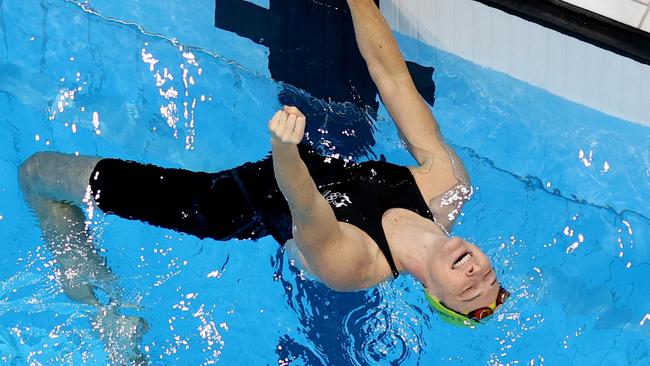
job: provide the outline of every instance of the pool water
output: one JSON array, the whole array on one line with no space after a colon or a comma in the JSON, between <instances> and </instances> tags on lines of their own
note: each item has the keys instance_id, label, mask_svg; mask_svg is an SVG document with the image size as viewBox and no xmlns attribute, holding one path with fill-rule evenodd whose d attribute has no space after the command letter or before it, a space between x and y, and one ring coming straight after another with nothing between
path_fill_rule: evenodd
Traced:
<instances>
[{"instance_id":1,"label":"pool water","mask_svg":"<svg viewBox=\"0 0 650 366\"><path fill-rule=\"evenodd\" d=\"M124 301L140 306L123 312L145 318L151 327L139 346L151 365L279 365L650 365L650 297L644 280L650 276L648 244L650 237L650 128L623 121L569 102L531 86L404 37L397 36L407 58L435 68L436 98L434 112L446 137L464 160L476 192L452 233L477 243L492 257L503 284L513 295L488 325L471 331L445 325L428 307L419 284L409 275L367 291L339 294L305 276L291 264L273 240L219 242L203 240L112 216L95 215L92 227L95 245L119 279ZM240 36L214 27L212 1L126 1L0 0L0 243L0 364L108 364L110 360L90 324L95 310L67 299L53 274L54 259L43 245L36 220L20 195L16 167L34 152L46 150L123 158L194 170L217 171L262 158L270 148L265 122L279 106L278 94L285 86L270 78L266 48ZM373 125L375 143L367 157L384 155L390 162L412 164L382 106Z\"/></svg>"}]
</instances>

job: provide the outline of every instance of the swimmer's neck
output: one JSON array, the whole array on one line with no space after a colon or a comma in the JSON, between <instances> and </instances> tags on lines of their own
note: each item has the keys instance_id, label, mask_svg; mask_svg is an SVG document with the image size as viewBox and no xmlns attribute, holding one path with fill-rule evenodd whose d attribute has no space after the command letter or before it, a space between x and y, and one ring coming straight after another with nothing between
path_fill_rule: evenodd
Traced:
<instances>
[{"instance_id":1,"label":"swimmer's neck","mask_svg":"<svg viewBox=\"0 0 650 366\"><path fill-rule=\"evenodd\" d=\"M391 242L391 250L398 269L402 273L408 273L414 276L423 284L427 283L427 278L429 278L430 265L440 246L449 239L445 231L436 224L429 220L425 220L415 225L409 225L409 232L403 232Z\"/></svg>"}]
</instances>

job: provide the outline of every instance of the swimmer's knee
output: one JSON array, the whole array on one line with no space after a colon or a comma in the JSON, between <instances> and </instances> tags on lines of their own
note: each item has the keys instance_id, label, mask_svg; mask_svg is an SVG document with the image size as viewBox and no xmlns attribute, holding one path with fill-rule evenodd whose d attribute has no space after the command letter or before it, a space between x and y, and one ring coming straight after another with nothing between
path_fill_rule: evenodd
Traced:
<instances>
[{"instance_id":1,"label":"swimmer's knee","mask_svg":"<svg viewBox=\"0 0 650 366\"><path fill-rule=\"evenodd\" d=\"M59 190L57 187L68 180L75 172L70 169L70 160L73 156L66 154L55 152L37 152L26 159L19 167L19 181L21 189L24 193L28 193L32 192L40 195L47 192L51 193ZM49 198L55 199L54 196Z\"/></svg>"},{"instance_id":2,"label":"swimmer's knee","mask_svg":"<svg viewBox=\"0 0 650 366\"><path fill-rule=\"evenodd\" d=\"M91 174L100 158L87 156L80 156L56 152L40 152L34 154L25 160L19 167L19 180L22 191L29 198L38 197L54 201L79 203L86 191Z\"/></svg>"},{"instance_id":3,"label":"swimmer's knee","mask_svg":"<svg viewBox=\"0 0 650 366\"><path fill-rule=\"evenodd\" d=\"M29 157L19 165L19 182L22 190L24 191L30 188L32 184L36 179L39 173L40 169L44 163L44 161L48 159L48 152L37 152Z\"/></svg>"},{"instance_id":4,"label":"swimmer's knee","mask_svg":"<svg viewBox=\"0 0 650 366\"><path fill-rule=\"evenodd\" d=\"M65 154L54 152L37 152L28 157L19 167L19 176L21 180L21 183L28 183L33 181L40 177L42 174L59 161L63 157L67 155Z\"/></svg>"}]
</instances>

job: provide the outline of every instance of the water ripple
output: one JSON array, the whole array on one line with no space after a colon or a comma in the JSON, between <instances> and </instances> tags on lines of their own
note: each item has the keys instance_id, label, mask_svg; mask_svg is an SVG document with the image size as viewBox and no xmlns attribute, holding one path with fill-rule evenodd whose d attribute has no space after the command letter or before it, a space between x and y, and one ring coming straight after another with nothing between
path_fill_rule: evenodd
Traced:
<instances>
[{"instance_id":1,"label":"water ripple","mask_svg":"<svg viewBox=\"0 0 650 366\"><path fill-rule=\"evenodd\" d=\"M184 45L176 38L166 36L166 35L149 31L143 26L137 23L123 20L101 14L90 6L87 2L82 2L78 0L63 0L67 3L73 4L86 13L100 18L105 21L119 24L137 29L140 33L146 36L166 41L175 47L183 47L184 50L208 55L238 69L259 78L268 79L266 76L254 70L247 68L233 60L224 57L216 53L197 46Z\"/></svg>"},{"instance_id":2,"label":"water ripple","mask_svg":"<svg viewBox=\"0 0 650 366\"><path fill-rule=\"evenodd\" d=\"M385 298L377 305L369 306L364 304L348 313L344 320L344 331L348 337L348 343L346 347L353 356L355 364L366 365L381 363L396 365L402 364L406 359L417 359L423 343L422 313L399 299L400 295L395 296L401 290L385 285L379 290L370 292L368 296L379 296L383 292L388 292L384 297L390 297L390 301Z\"/></svg>"}]
</instances>

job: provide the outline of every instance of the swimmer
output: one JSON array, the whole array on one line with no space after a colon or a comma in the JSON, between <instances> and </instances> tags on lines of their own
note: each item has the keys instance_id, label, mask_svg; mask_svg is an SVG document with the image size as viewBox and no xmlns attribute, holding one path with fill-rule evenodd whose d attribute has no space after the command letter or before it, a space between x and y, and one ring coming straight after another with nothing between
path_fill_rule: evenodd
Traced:
<instances>
[{"instance_id":1,"label":"swimmer","mask_svg":"<svg viewBox=\"0 0 650 366\"><path fill-rule=\"evenodd\" d=\"M296 107L284 106L269 120L272 153L270 157L217 173L209 173L165 168L128 161L52 153L38 153L26 160L20 168L21 185L28 201L38 217L45 236L53 242L65 237L81 253L88 252L82 211L84 194L104 212L197 236L219 240L256 239L269 235L294 249L305 266L325 284L334 290L353 291L368 288L407 272L422 282L425 297L443 320L456 325L476 326L495 311L510 295L500 285L489 259L476 245L449 234L462 206L471 195L472 188L462 162L443 138L436 120L416 89L391 31L373 0L348 0L359 48L383 101L417 163L416 167L405 167L381 161L353 163L319 155L307 144L303 143L306 118ZM91 286L63 286L68 296L94 301ZM60 250L60 267L72 266L74 259L67 261L68 252Z\"/></svg>"}]
</instances>

